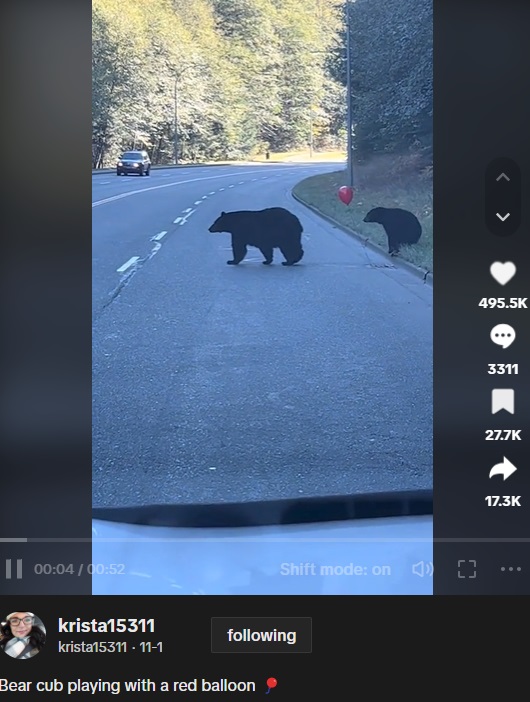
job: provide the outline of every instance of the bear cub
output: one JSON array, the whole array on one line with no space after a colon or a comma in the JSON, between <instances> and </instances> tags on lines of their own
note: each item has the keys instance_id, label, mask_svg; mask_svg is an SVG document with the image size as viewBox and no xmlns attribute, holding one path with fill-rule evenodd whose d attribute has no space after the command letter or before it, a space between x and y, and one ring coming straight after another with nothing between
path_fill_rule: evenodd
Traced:
<instances>
[{"instance_id":1,"label":"bear cub","mask_svg":"<svg viewBox=\"0 0 530 702\"><path fill-rule=\"evenodd\" d=\"M406 210L395 208L387 208L379 207L371 210L364 218L363 222L373 222L381 224L385 230L388 240L389 254L394 255L398 254L402 244L414 244L418 242L421 236L422 232L421 224L414 214Z\"/></svg>"}]
</instances>

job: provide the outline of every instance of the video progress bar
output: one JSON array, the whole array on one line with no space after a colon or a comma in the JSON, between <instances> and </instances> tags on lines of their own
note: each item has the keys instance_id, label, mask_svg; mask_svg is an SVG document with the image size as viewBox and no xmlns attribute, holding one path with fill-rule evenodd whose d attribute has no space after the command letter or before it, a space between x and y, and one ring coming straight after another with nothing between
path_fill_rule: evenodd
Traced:
<instances>
[{"instance_id":1,"label":"video progress bar","mask_svg":"<svg viewBox=\"0 0 530 702\"><path fill-rule=\"evenodd\" d=\"M0 543L21 543L28 542L28 538L17 537L15 538L1 538L0 536Z\"/></svg>"},{"instance_id":2,"label":"video progress bar","mask_svg":"<svg viewBox=\"0 0 530 702\"><path fill-rule=\"evenodd\" d=\"M530 543L530 537L500 538L484 538L466 537L434 538L308 538L257 537L253 538L243 537L206 537L154 538L150 537L138 538L127 538L119 537L105 538L101 537L81 538L30 538L0 539L1 542L24 543L162 543L294 543L401 543Z\"/></svg>"}]
</instances>

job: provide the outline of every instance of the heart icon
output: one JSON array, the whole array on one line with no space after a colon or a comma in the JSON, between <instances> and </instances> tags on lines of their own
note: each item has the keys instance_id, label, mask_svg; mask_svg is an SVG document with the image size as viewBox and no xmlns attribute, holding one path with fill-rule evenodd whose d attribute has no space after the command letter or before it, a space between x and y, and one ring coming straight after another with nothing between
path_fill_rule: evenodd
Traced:
<instances>
[{"instance_id":1,"label":"heart icon","mask_svg":"<svg viewBox=\"0 0 530 702\"><path fill-rule=\"evenodd\" d=\"M512 279L516 272L516 267L513 262L506 262L502 263L497 261L492 264L490 268L491 275L499 284L504 285Z\"/></svg>"}]
</instances>

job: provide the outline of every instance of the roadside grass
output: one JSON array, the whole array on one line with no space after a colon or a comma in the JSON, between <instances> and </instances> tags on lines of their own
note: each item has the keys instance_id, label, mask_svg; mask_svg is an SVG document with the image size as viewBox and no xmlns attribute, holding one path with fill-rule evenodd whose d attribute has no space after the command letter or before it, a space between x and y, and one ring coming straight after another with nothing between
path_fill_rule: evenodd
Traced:
<instances>
[{"instance_id":1,"label":"roadside grass","mask_svg":"<svg viewBox=\"0 0 530 702\"><path fill-rule=\"evenodd\" d=\"M387 238L381 225L362 221L368 211L375 207L397 207L411 211L417 216L422 226L422 235L418 244L402 247L400 257L425 270L433 271L433 217L432 168L420 169L417 160L413 157L393 157L384 155L373 159L368 163L354 167L355 193L352 202L347 206L338 198L338 188L348 183L346 169L342 169L329 173L310 177L298 183L293 190L294 194L302 200L354 232L388 250Z\"/></svg>"},{"instance_id":2,"label":"roadside grass","mask_svg":"<svg viewBox=\"0 0 530 702\"><path fill-rule=\"evenodd\" d=\"M311 162L330 161L343 162L347 159L345 152L339 151L314 151L311 155L308 149L307 151L273 152L271 152L269 162ZM265 154L257 154L252 156L252 161L267 161Z\"/></svg>"}]
</instances>

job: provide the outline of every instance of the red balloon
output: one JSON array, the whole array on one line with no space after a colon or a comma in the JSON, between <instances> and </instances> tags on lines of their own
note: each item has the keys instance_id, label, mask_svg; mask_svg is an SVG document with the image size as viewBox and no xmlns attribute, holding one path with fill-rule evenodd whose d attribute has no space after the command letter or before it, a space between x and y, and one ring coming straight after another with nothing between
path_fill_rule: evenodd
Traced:
<instances>
[{"instance_id":1,"label":"red balloon","mask_svg":"<svg viewBox=\"0 0 530 702\"><path fill-rule=\"evenodd\" d=\"M267 686L270 688L275 688L277 685L277 681L275 678L271 677L267 679Z\"/></svg>"},{"instance_id":2,"label":"red balloon","mask_svg":"<svg viewBox=\"0 0 530 702\"><path fill-rule=\"evenodd\" d=\"M349 205L353 198L354 192L353 188L346 186L341 186L338 191L339 197L346 205Z\"/></svg>"}]
</instances>

